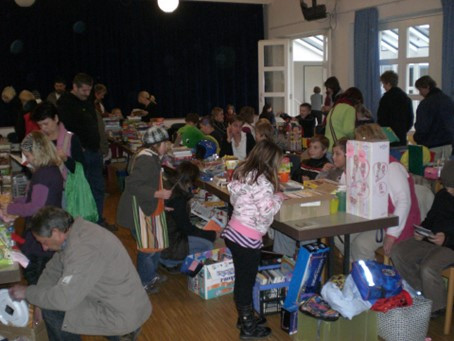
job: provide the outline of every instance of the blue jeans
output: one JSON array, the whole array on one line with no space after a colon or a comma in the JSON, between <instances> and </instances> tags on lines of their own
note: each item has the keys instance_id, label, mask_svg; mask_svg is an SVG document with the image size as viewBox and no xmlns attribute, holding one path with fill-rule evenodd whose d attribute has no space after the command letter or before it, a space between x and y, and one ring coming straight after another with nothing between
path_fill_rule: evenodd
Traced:
<instances>
[{"instance_id":1,"label":"blue jeans","mask_svg":"<svg viewBox=\"0 0 454 341\"><path fill-rule=\"evenodd\" d=\"M102 173L103 167L103 159L102 155L100 151L95 152L86 149L83 153L84 153L85 163L84 165L85 175L89 184L95 201L97 206L98 214L99 218L98 223L103 222L103 208L105 188L104 178Z\"/></svg>"},{"instance_id":2,"label":"blue jeans","mask_svg":"<svg viewBox=\"0 0 454 341\"><path fill-rule=\"evenodd\" d=\"M61 311L48 310L42 309L43 318L45 322L48 335L50 341L81 341L81 336L76 334L69 333L61 330L65 316L65 312ZM131 340L136 340L140 330L140 327L135 332L130 333L134 335L129 335ZM121 336L105 336L108 340L113 341L120 341Z\"/></svg>"},{"instance_id":3,"label":"blue jeans","mask_svg":"<svg viewBox=\"0 0 454 341\"><path fill-rule=\"evenodd\" d=\"M159 261L160 256L160 252L154 253L149 253L138 251L137 260L137 270L142 283L144 286L151 282L151 280L155 277Z\"/></svg>"}]
</instances>

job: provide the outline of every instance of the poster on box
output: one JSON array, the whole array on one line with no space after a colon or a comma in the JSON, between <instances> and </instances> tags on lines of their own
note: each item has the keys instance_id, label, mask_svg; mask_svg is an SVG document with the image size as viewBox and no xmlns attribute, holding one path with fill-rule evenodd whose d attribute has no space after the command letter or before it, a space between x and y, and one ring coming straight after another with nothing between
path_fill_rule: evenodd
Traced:
<instances>
[{"instance_id":1,"label":"poster on box","mask_svg":"<svg viewBox=\"0 0 454 341\"><path fill-rule=\"evenodd\" d=\"M388 190L389 141L347 141L346 160L347 212L368 219L374 219L388 216Z\"/></svg>"}]
</instances>

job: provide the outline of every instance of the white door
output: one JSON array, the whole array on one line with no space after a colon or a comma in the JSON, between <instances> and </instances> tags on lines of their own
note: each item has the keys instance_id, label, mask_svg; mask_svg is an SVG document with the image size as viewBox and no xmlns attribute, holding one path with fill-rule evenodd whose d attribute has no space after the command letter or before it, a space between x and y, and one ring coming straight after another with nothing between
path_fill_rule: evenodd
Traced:
<instances>
[{"instance_id":1,"label":"white door","mask_svg":"<svg viewBox=\"0 0 454 341\"><path fill-rule=\"evenodd\" d=\"M259 72L259 113L265 104L271 104L274 114L284 113L288 113L291 107L291 102L292 98L291 87L292 70L293 66L292 59L292 46L290 40L262 40L258 42Z\"/></svg>"}]
</instances>

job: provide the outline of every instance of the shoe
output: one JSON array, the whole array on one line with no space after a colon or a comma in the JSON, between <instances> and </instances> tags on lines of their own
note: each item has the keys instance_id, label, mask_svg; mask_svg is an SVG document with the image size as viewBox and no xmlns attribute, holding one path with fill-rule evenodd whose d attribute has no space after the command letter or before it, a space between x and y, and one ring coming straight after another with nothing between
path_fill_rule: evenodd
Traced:
<instances>
[{"instance_id":1,"label":"shoe","mask_svg":"<svg viewBox=\"0 0 454 341\"><path fill-rule=\"evenodd\" d=\"M166 275L162 274L156 274L152 280L151 282L155 282L157 284L161 284L167 281L168 277Z\"/></svg>"},{"instance_id":2,"label":"shoe","mask_svg":"<svg viewBox=\"0 0 454 341\"><path fill-rule=\"evenodd\" d=\"M159 292L159 285L167 281L167 276L163 275L156 274L150 282L144 286L145 291L149 294L155 294Z\"/></svg>"},{"instance_id":3,"label":"shoe","mask_svg":"<svg viewBox=\"0 0 454 341\"><path fill-rule=\"evenodd\" d=\"M169 267L164 265L165 264L160 264L160 267L169 274L172 275L174 275L181 274L180 269L181 269L181 265L177 265L173 267Z\"/></svg>"},{"instance_id":4,"label":"shoe","mask_svg":"<svg viewBox=\"0 0 454 341\"><path fill-rule=\"evenodd\" d=\"M157 294L159 292L159 288L156 284L150 283L144 286L144 288L145 290L148 295Z\"/></svg>"},{"instance_id":5,"label":"shoe","mask_svg":"<svg viewBox=\"0 0 454 341\"><path fill-rule=\"evenodd\" d=\"M272 332L270 328L257 325L256 320L254 316L252 306L251 305L247 306L236 306L239 314L240 324L240 339L247 340L252 340L265 338L269 336Z\"/></svg>"},{"instance_id":6,"label":"shoe","mask_svg":"<svg viewBox=\"0 0 454 341\"><path fill-rule=\"evenodd\" d=\"M265 325L267 322L266 317L262 315L257 315L259 316L254 316L256 325L259 326L265 326ZM240 318L238 318L236 326L239 330L241 327L241 322Z\"/></svg>"},{"instance_id":7,"label":"shoe","mask_svg":"<svg viewBox=\"0 0 454 341\"><path fill-rule=\"evenodd\" d=\"M432 312L430 318L432 320L444 315L445 315L446 311L446 309L439 309L439 310Z\"/></svg>"}]
</instances>

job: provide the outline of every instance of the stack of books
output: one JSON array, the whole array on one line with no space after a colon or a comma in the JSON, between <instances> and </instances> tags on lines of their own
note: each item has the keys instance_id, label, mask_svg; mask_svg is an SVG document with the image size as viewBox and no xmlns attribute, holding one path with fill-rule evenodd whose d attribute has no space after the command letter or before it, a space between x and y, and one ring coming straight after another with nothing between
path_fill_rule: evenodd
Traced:
<instances>
[{"instance_id":1,"label":"stack of books","mask_svg":"<svg viewBox=\"0 0 454 341\"><path fill-rule=\"evenodd\" d=\"M183 146L181 147L175 147L171 150L169 154L172 160L172 164L175 166L179 165L180 163L184 161L188 161L192 160L193 157L192 150L189 148Z\"/></svg>"}]
</instances>

